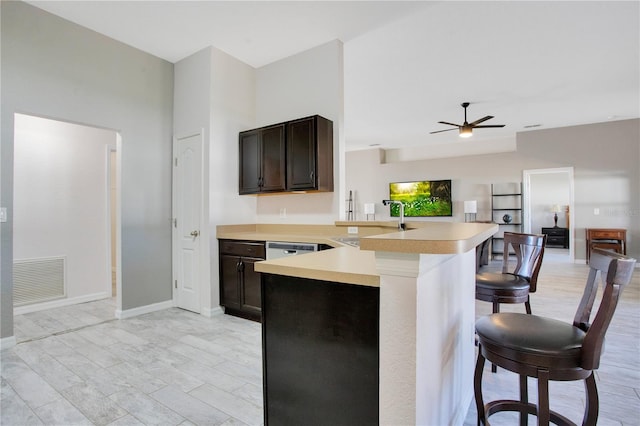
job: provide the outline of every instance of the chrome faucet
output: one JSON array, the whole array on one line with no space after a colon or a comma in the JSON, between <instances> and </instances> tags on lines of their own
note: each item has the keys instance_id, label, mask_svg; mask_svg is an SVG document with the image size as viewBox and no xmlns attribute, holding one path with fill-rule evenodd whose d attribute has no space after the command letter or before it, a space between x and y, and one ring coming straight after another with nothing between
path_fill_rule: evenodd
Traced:
<instances>
[{"instance_id":1,"label":"chrome faucet","mask_svg":"<svg viewBox=\"0 0 640 426\"><path fill-rule=\"evenodd\" d=\"M402 202L394 200L382 200L383 205L398 204L399 206L399 218L398 229L402 231L406 229L404 221L404 205Z\"/></svg>"}]
</instances>

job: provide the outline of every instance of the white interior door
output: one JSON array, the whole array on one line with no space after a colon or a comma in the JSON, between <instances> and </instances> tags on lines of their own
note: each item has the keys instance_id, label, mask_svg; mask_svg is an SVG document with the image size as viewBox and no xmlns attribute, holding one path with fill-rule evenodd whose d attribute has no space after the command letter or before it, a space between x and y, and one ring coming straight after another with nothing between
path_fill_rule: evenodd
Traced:
<instances>
[{"instance_id":1,"label":"white interior door","mask_svg":"<svg viewBox=\"0 0 640 426\"><path fill-rule=\"evenodd\" d=\"M174 259L174 299L176 306L195 312L201 313L200 294L201 289L200 276L201 253L202 193L202 177L203 173L202 162L202 133L174 139L174 173L173 177L174 221L173 233Z\"/></svg>"}]
</instances>

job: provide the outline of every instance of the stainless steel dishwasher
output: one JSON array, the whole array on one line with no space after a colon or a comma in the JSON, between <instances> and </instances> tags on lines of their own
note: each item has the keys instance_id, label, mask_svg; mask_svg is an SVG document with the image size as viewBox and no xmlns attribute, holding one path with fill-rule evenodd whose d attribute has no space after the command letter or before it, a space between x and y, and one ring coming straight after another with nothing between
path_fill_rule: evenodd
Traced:
<instances>
[{"instance_id":1,"label":"stainless steel dishwasher","mask_svg":"<svg viewBox=\"0 0 640 426\"><path fill-rule=\"evenodd\" d=\"M278 259L279 258L303 254L318 251L318 244L312 243L284 242L267 241L266 260Z\"/></svg>"}]
</instances>

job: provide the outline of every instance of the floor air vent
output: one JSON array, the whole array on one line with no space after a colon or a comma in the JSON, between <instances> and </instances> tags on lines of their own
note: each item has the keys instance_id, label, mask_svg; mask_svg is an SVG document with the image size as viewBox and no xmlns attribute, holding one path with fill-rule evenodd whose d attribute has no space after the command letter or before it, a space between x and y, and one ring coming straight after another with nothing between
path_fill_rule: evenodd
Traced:
<instances>
[{"instance_id":1,"label":"floor air vent","mask_svg":"<svg viewBox=\"0 0 640 426\"><path fill-rule=\"evenodd\" d=\"M65 297L65 257L59 257L57 258L35 259L18 260L14 261L14 268L13 273L14 285L13 292L14 306L20 306L57 299Z\"/></svg>"}]
</instances>

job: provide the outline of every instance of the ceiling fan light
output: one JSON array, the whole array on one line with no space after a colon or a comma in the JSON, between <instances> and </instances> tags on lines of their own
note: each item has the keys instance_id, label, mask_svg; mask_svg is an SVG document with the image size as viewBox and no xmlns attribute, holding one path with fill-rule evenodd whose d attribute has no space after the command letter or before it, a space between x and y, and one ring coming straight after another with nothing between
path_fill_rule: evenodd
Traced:
<instances>
[{"instance_id":1,"label":"ceiling fan light","mask_svg":"<svg viewBox=\"0 0 640 426\"><path fill-rule=\"evenodd\" d=\"M472 129L470 128L465 127L461 127L459 131L459 136L463 138L468 138L472 136Z\"/></svg>"}]
</instances>

